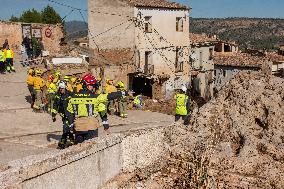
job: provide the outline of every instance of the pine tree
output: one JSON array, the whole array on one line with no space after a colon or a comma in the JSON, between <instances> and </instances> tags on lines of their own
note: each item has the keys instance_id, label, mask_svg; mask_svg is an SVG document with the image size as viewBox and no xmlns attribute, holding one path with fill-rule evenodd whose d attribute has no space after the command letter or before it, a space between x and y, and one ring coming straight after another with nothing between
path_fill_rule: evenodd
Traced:
<instances>
[{"instance_id":1,"label":"pine tree","mask_svg":"<svg viewBox=\"0 0 284 189\"><path fill-rule=\"evenodd\" d=\"M48 5L48 6L44 8L41 14L42 16L42 22L46 24L53 24L62 23L62 20L60 16L54 9L54 8Z\"/></svg>"}]
</instances>

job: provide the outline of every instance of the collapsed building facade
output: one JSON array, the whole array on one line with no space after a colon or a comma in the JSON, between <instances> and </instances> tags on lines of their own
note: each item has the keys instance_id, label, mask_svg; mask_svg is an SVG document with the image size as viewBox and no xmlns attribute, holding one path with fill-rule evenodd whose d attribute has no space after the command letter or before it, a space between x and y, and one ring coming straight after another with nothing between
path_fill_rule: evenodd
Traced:
<instances>
[{"instance_id":1,"label":"collapsed building facade","mask_svg":"<svg viewBox=\"0 0 284 189\"><path fill-rule=\"evenodd\" d=\"M104 67L104 73L109 72L113 73L110 77L116 76L115 80L119 79L125 82L130 90L143 95L155 98L171 97L175 89L179 89L183 86L187 86L190 82L189 47L190 40L188 35L189 31L189 8L178 3L173 3L163 0L158 2L147 0L117 0L106 2L102 0L88 0L89 14L89 45L91 49L94 49L96 56L93 61L103 63Z\"/></svg>"},{"instance_id":2,"label":"collapsed building facade","mask_svg":"<svg viewBox=\"0 0 284 189\"><path fill-rule=\"evenodd\" d=\"M202 98L207 101L213 97L213 87L214 78L213 74L214 68L214 64L213 60L215 48L214 41L215 43L216 38L212 38L208 37L205 35L191 33L189 34L191 41L191 46L190 61L192 69L191 75L192 81L192 90L193 96L198 96Z\"/></svg>"},{"instance_id":3,"label":"collapsed building facade","mask_svg":"<svg viewBox=\"0 0 284 189\"><path fill-rule=\"evenodd\" d=\"M41 39L44 45L45 50L48 51L50 55L56 55L60 50L60 44L64 37L63 26L61 25L44 24L38 23L32 23L12 22L0 21L0 43L4 43L5 39L8 39L10 45L14 51L19 52L21 49L21 45L23 41L24 37L26 37L26 36L30 38L34 37L38 39ZM21 53L15 53L17 54L15 55L19 54Z\"/></svg>"}]
</instances>

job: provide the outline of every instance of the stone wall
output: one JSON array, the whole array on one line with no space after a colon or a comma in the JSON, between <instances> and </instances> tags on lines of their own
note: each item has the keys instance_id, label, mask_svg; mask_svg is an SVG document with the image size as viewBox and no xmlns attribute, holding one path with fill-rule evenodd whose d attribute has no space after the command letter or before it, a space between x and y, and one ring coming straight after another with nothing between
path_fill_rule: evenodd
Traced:
<instances>
[{"instance_id":1,"label":"stone wall","mask_svg":"<svg viewBox=\"0 0 284 189\"><path fill-rule=\"evenodd\" d=\"M62 151L56 150L50 152L42 155L31 156L24 159L11 162L0 171L0 188L10 187L13 188L27 188L31 189L50 188L59 188L64 189L77 188L94 189L99 187L119 174L123 172L133 171L137 169L145 167L156 161L167 152L166 147L166 134L168 127L145 130L140 130L126 136L122 134L114 135L104 138L99 139L71 147Z\"/></svg>"},{"instance_id":2,"label":"stone wall","mask_svg":"<svg viewBox=\"0 0 284 189\"><path fill-rule=\"evenodd\" d=\"M59 52L60 48L60 44L61 38L63 38L64 37L63 30L62 26L58 25L42 24L32 23L30 24L32 29L40 29L41 31L41 36L45 49L45 50L49 51L50 55L55 55ZM10 45L16 53L20 53L20 47L23 40L22 24L26 24L28 23L12 22L8 22L0 21L0 46L4 43L5 39L8 39ZM49 37L45 36L45 31L49 28L51 32L51 36Z\"/></svg>"}]
</instances>

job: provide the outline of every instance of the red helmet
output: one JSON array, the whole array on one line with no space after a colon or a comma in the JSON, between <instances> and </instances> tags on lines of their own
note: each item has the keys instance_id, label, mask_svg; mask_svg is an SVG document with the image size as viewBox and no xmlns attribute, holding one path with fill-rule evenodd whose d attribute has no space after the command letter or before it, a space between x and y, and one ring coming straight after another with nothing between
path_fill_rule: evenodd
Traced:
<instances>
[{"instance_id":1,"label":"red helmet","mask_svg":"<svg viewBox=\"0 0 284 189\"><path fill-rule=\"evenodd\" d=\"M88 74L86 75L82 78L82 80L86 85L95 85L97 82L96 78L92 75L90 74Z\"/></svg>"}]
</instances>

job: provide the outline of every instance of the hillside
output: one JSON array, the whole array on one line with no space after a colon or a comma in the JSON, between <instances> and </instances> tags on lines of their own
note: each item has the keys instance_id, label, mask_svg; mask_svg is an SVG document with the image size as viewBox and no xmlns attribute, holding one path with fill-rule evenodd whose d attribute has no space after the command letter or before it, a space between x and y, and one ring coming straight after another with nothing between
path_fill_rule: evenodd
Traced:
<instances>
[{"instance_id":1,"label":"hillside","mask_svg":"<svg viewBox=\"0 0 284 189\"><path fill-rule=\"evenodd\" d=\"M80 21L70 21L65 23L65 29L67 34L67 38L70 39L78 38L82 37L86 37L88 33L87 28L87 23Z\"/></svg>"},{"instance_id":2,"label":"hillside","mask_svg":"<svg viewBox=\"0 0 284 189\"><path fill-rule=\"evenodd\" d=\"M273 49L280 44L284 44L284 19L271 19L249 18L236 18L214 19L192 18L190 20L190 32L195 33L206 33L210 35L214 34L218 35L220 39L227 40L234 40L238 42L243 48L249 45L261 49L265 48L268 49Z\"/></svg>"}]
</instances>

